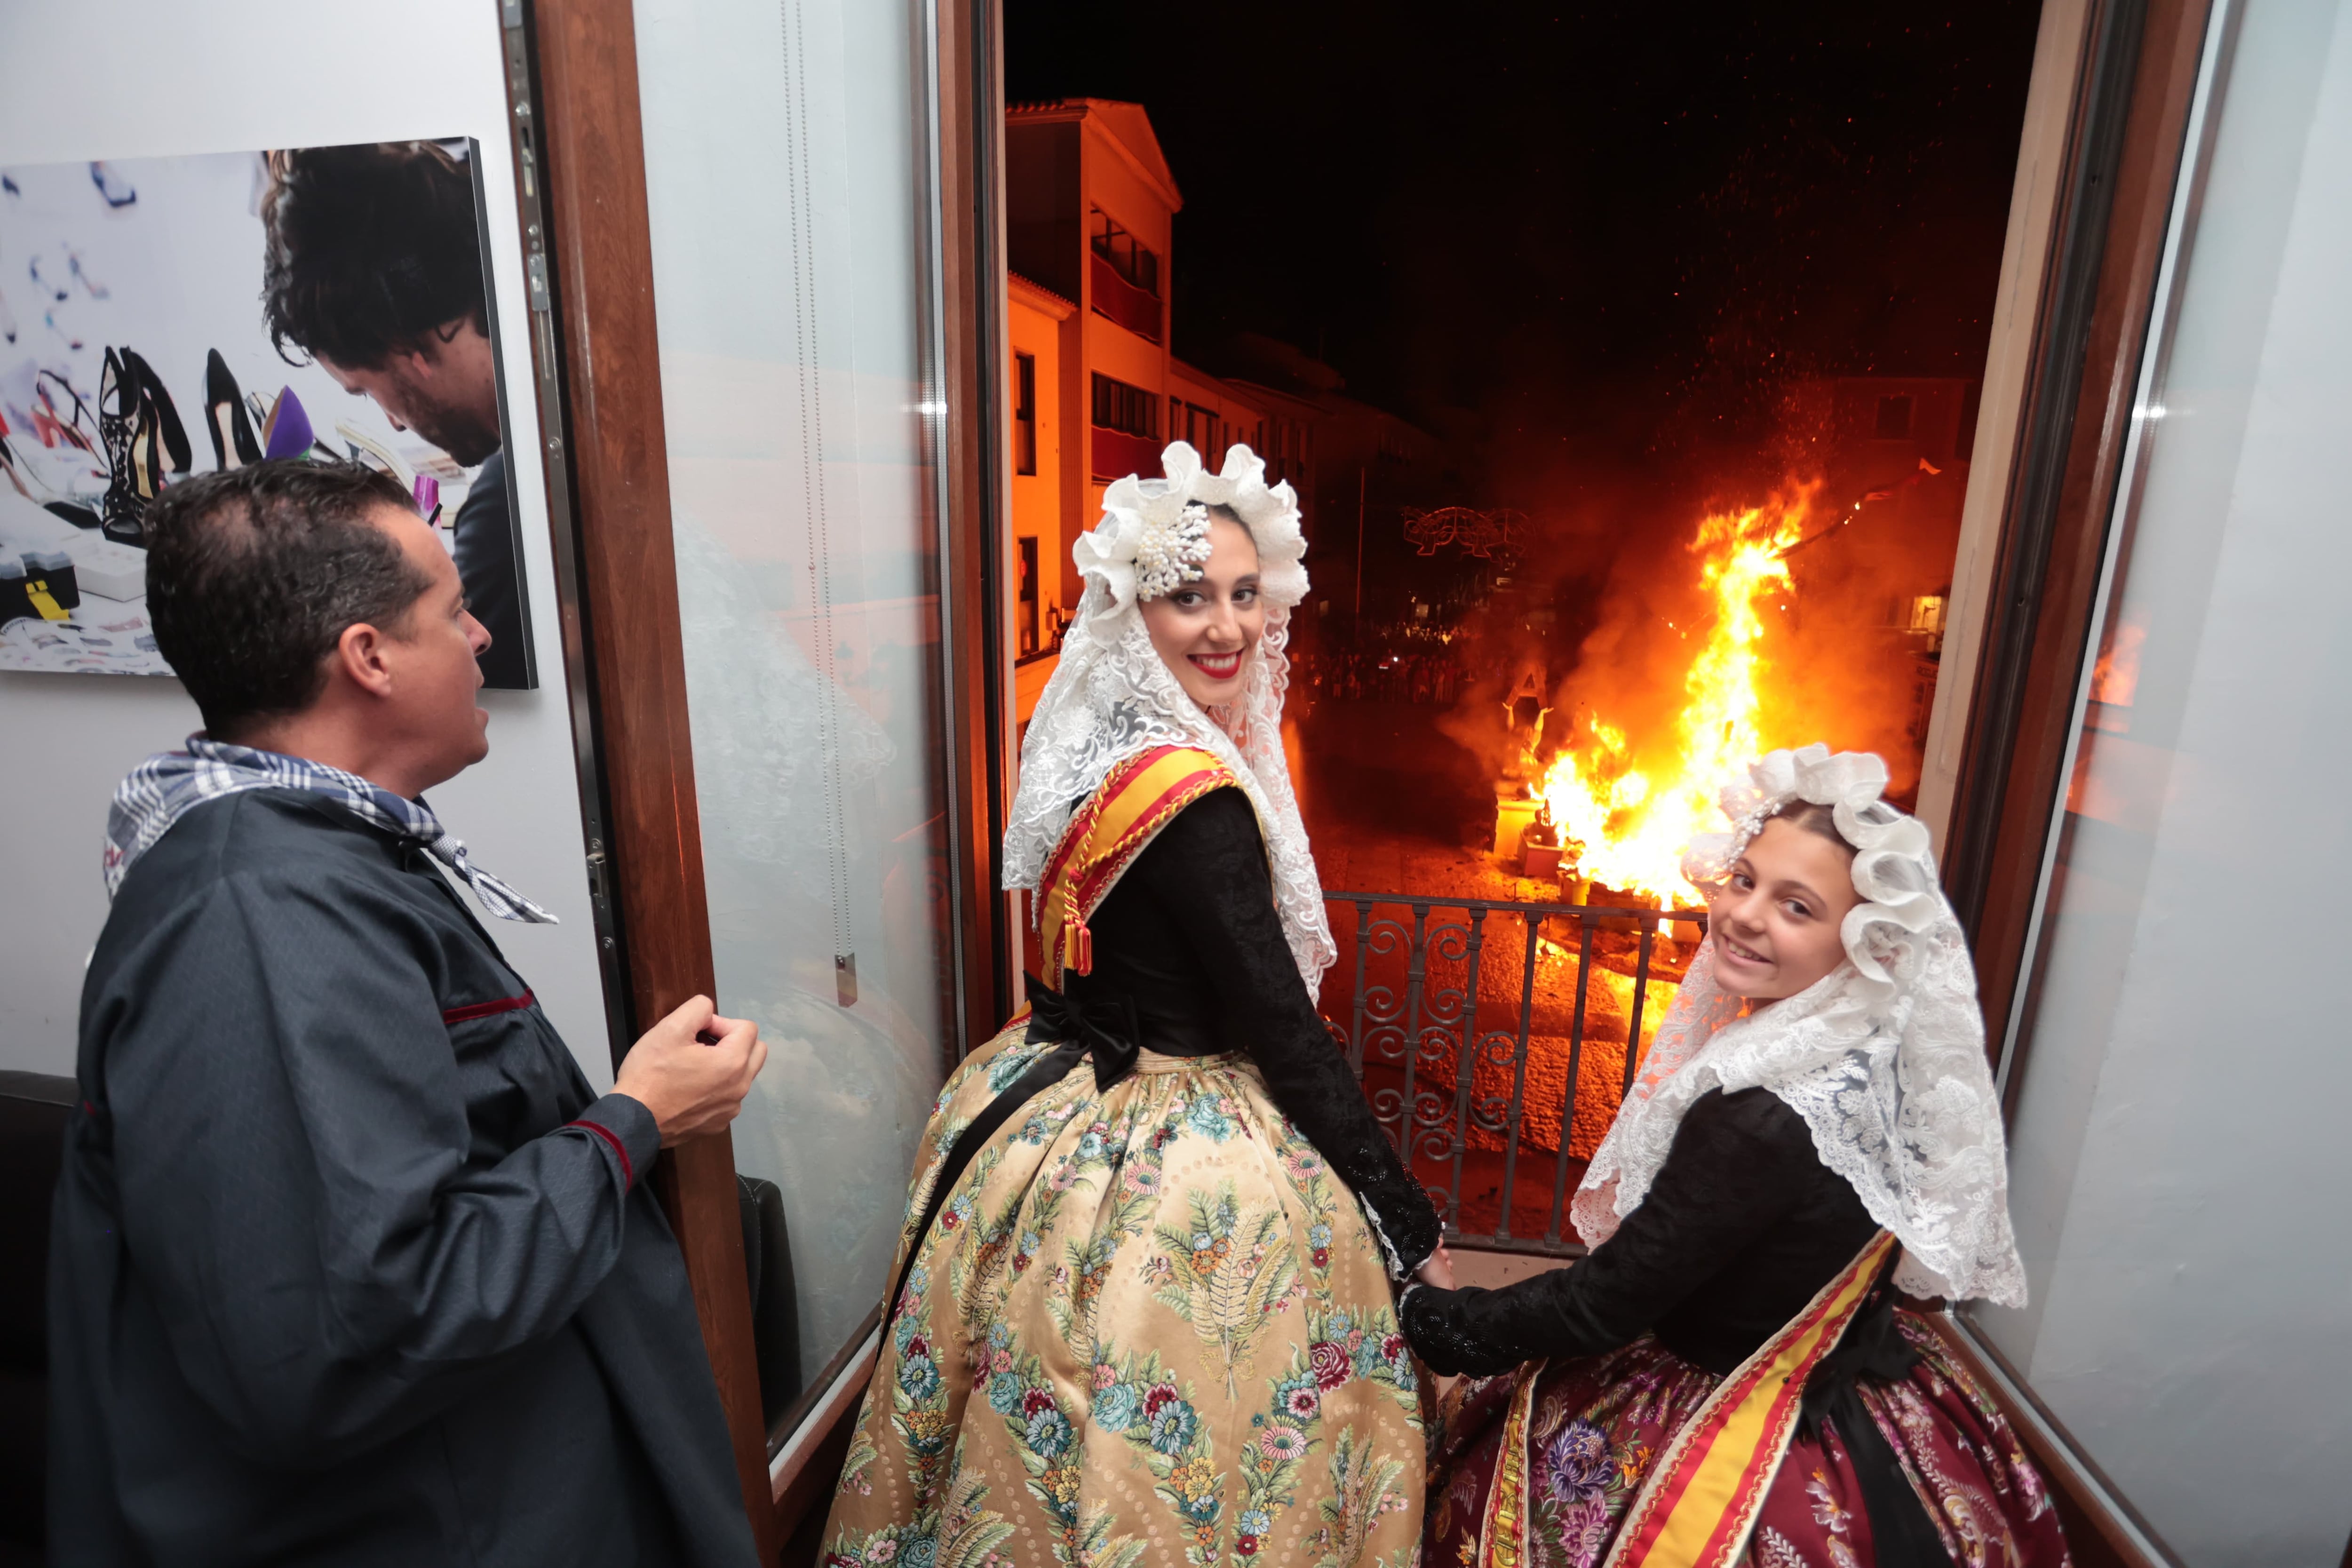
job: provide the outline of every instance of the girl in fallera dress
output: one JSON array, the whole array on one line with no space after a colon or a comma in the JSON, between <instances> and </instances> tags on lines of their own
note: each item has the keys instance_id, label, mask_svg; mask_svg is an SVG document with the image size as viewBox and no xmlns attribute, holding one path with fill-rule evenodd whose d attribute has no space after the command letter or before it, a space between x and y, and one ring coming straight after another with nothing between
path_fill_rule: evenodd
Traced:
<instances>
[{"instance_id":1,"label":"girl in fallera dress","mask_svg":"<svg viewBox=\"0 0 2352 1568\"><path fill-rule=\"evenodd\" d=\"M879 1357L825 1530L826 1564L933 1567L1269 1563L1405 1568L1419 1552L1425 1448L1415 1368L1395 1316L1394 1289L1421 1270L1443 1281L1437 1215L1382 1132L1313 1003L1334 951L1280 743L1288 615L1307 591L1299 517L1290 487L1265 485L1262 461L1237 446L1215 476L1181 442L1164 453L1165 478L1109 486L1102 521L1075 547L1085 595L1028 730L1003 856L1006 887L1030 889L1037 923L1028 1008L950 1078L919 1147Z\"/></svg>"},{"instance_id":2,"label":"girl in fallera dress","mask_svg":"<svg viewBox=\"0 0 2352 1568\"><path fill-rule=\"evenodd\" d=\"M1709 926L1635 1085L1580 1185L1571 1214L1591 1253L1575 1265L1499 1289L1410 1288L1402 1306L1408 1337L1435 1372L1469 1374L1449 1393L1429 1500L1426 1563L1542 1568L1847 1568L1934 1565L2060 1568L2068 1551L2043 1483L1995 1405L1901 1295L2024 1304L2025 1283L2007 1214L2004 1144L1967 946L1937 885L1926 828L1879 798L1887 776L1879 758L1811 748L1769 754L1722 796L1733 830L1694 845L1685 873L1711 892Z\"/></svg>"}]
</instances>

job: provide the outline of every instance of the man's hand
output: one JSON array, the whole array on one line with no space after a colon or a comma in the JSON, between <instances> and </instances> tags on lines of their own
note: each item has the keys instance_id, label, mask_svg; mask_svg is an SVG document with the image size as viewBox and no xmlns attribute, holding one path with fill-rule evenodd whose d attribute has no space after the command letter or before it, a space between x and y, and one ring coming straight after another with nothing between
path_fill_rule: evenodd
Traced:
<instances>
[{"instance_id":1,"label":"man's hand","mask_svg":"<svg viewBox=\"0 0 2352 1568\"><path fill-rule=\"evenodd\" d=\"M719 1017L710 998L697 994L646 1032L625 1056L614 1090L639 1100L654 1114L664 1148L727 1127L735 1118L768 1053L755 1022Z\"/></svg>"},{"instance_id":2,"label":"man's hand","mask_svg":"<svg viewBox=\"0 0 2352 1568\"><path fill-rule=\"evenodd\" d=\"M1416 1270L1415 1278L1422 1283L1436 1288L1449 1290L1456 1288L1450 1251L1442 1244Z\"/></svg>"}]
</instances>

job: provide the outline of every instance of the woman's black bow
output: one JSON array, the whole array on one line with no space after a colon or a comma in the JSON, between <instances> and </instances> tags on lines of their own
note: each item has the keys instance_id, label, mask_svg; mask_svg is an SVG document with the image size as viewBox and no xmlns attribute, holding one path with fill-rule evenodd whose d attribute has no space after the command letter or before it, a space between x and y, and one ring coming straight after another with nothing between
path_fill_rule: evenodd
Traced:
<instances>
[{"instance_id":1,"label":"woman's black bow","mask_svg":"<svg viewBox=\"0 0 2352 1568\"><path fill-rule=\"evenodd\" d=\"M1097 1091L1106 1090L1131 1069L1139 1055L1139 1026L1131 998L1118 997L1118 1016L1104 1019L1106 998L1099 998L1090 1006L1081 996L1055 991L1034 975L1024 975L1024 984L1032 1013L1024 1038L1031 1043L1075 1043L1082 1045L1093 1057Z\"/></svg>"}]
</instances>

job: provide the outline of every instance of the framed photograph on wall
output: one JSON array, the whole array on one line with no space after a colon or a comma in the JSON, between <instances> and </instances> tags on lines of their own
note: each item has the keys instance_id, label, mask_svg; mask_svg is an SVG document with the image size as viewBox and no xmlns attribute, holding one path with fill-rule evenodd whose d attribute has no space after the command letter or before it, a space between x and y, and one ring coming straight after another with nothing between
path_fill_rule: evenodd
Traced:
<instances>
[{"instance_id":1,"label":"framed photograph on wall","mask_svg":"<svg viewBox=\"0 0 2352 1568\"><path fill-rule=\"evenodd\" d=\"M355 461L392 473L455 557L472 609L493 637L480 661L489 688L536 687L512 480L503 450L507 418L477 149L469 138L0 168L0 670L168 675L145 617L146 510L162 490L195 474L265 460Z\"/></svg>"}]
</instances>

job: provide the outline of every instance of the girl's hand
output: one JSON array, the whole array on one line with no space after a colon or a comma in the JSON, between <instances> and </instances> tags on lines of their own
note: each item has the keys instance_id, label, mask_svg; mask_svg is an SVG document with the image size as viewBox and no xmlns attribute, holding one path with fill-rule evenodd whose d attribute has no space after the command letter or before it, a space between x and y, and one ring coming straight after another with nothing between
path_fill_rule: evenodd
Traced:
<instances>
[{"instance_id":1,"label":"girl's hand","mask_svg":"<svg viewBox=\"0 0 2352 1568\"><path fill-rule=\"evenodd\" d=\"M1450 1253L1443 1243L1416 1270L1415 1277L1420 1282L1433 1287L1450 1290L1456 1288Z\"/></svg>"}]
</instances>

